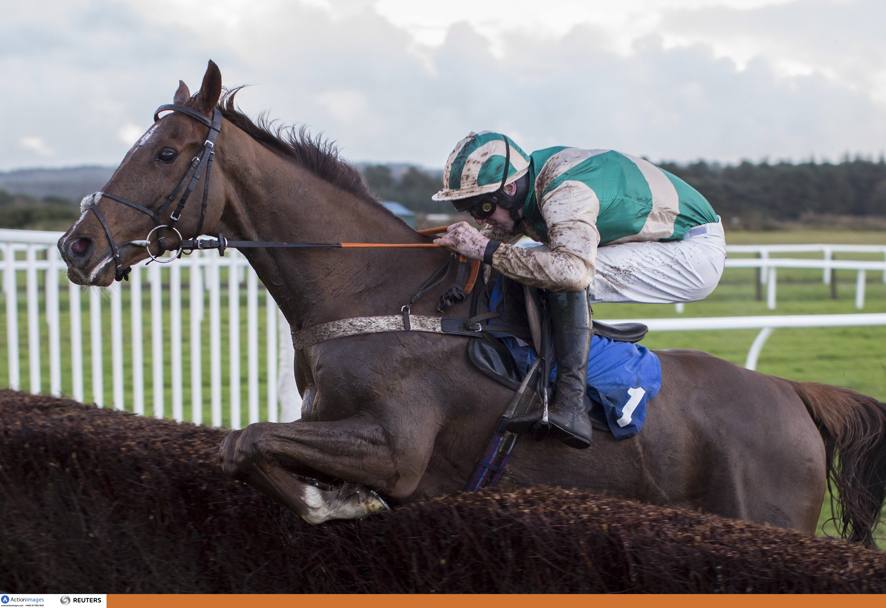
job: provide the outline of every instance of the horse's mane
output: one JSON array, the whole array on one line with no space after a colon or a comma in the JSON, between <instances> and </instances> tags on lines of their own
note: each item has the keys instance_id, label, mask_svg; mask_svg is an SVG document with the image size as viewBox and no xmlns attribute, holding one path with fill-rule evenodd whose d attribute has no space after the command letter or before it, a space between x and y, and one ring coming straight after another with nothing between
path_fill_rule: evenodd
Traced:
<instances>
[{"instance_id":1,"label":"horse's mane","mask_svg":"<svg viewBox=\"0 0 886 608\"><path fill-rule=\"evenodd\" d=\"M312 136L304 126L298 127L291 125L276 124L265 115L260 115L256 123L237 108L235 104L235 95L244 87L236 87L224 93L218 104L218 108L226 119L242 130L254 139L295 162L321 178L363 199L377 202L367 188L359 172L351 166L339 158L339 152L334 142L324 138L320 135Z\"/></svg>"}]
</instances>

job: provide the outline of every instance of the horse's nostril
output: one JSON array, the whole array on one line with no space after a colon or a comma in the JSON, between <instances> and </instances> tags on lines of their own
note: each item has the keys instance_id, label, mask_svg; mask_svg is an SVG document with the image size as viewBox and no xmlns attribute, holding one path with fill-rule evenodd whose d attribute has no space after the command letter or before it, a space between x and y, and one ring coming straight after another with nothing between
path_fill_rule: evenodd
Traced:
<instances>
[{"instance_id":1,"label":"horse's nostril","mask_svg":"<svg viewBox=\"0 0 886 608\"><path fill-rule=\"evenodd\" d=\"M71 242L69 249L72 254L76 256L83 256L89 250L91 243L91 239L83 237L78 238Z\"/></svg>"}]
</instances>

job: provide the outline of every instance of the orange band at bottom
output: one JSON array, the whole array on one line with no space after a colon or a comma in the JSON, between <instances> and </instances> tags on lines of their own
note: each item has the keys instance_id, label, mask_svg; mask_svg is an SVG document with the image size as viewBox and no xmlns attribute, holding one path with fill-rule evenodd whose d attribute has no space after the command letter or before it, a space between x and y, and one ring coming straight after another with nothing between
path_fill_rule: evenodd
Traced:
<instances>
[{"instance_id":1,"label":"orange band at bottom","mask_svg":"<svg viewBox=\"0 0 886 608\"><path fill-rule=\"evenodd\" d=\"M763 601L768 606L799 608L839 607L844 608L882 608L886 599L881 595L716 595L710 594L688 595L425 595L246 595L122 595L108 594L108 608L155 608L163 605L190 608L242 608L246 606L261 608L315 608L414 608L418 607L449 608L456 603L461 608L537 608L541 605L550 605L559 608L630 608L637 606L660 608L706 608L713 607L744 608L750 604Z\"/></svg>"}]
</instances>

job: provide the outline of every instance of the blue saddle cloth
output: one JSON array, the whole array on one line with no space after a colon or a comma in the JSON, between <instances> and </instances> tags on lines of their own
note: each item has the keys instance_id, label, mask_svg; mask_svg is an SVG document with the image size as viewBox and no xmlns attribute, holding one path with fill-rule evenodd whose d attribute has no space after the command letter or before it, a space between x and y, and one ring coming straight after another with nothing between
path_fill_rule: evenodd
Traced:
<instances>
[{"instance_id":1,"label":"blue saddle cloth","mask_svg":"<svg viewBox=\"0 0 886 608\"><path fill-rule=\"evenodd\" d=\"M595 405L591 413L603 418L616 439L624 439L634 436L642 429L646 415L648 403L661 389L661 364L657 355L645 347L638 344L617 341L594 335L590 348L587 370L588 396ZM521 376L525 376L537 356L534 348L519 339L509 336L499 336L512 355ZM495 285L490 298L490 305L494 309L498 300ZM557 370L554 364L549 381L555 382Z\"/></svg>"}]
</instances>

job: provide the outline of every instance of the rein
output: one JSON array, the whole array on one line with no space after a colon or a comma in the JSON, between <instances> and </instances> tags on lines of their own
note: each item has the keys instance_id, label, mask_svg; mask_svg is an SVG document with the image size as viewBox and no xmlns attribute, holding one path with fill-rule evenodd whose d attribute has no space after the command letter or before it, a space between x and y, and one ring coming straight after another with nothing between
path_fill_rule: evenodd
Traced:
<instances>
[{"instance_id":1,"label":"rein","mask_svg":"<svg viewBox=\"0 0 886 608\"><path fill-rule=\"evenodd\" d=\"M176 252L175 258L188 254L196 250L219 250L220 255L224 255L224 251L228 248L242 249L247 248L323 249L364 249L371 248L382 249L440 249L439 245L432 243L385 243L363 242L332 242L328 243L304 242L254 241L230 240L220 234L213 238L204 238L182 239L177 230L179 241L177 246L167 250ZM427 236L441 233L447 230L446 226L435 227L417 230L418 233ZM136 244L143 244L147 241L131 241ZM154 255L150 255L152 259L157 259Z\"/></svg>"}]
</instances>

